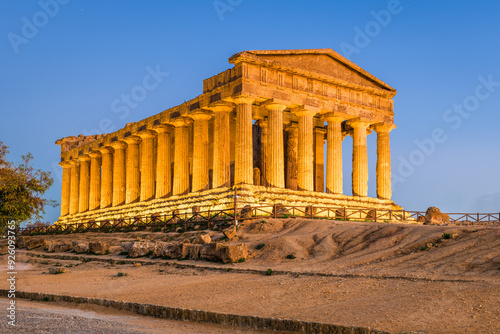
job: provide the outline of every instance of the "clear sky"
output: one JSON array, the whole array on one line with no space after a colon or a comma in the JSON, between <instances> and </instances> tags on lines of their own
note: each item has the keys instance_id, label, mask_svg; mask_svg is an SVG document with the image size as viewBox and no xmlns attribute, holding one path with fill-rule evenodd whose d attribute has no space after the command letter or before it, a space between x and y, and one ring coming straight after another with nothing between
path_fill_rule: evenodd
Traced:
<instances>
[{"instance_id":1,"label":"clear sky","mask_svg":"<svg viewBox=\"0 0 500 334\"><path fill-rule=\"evenodd\" d=\"M110 132L193 98L202 93L202 80L230 67L227 58L242 50L332 48L398 90L394 105L396 129L391 133L393 184L393 200L408 210L424 210L433 204L448 212L500 212L500 138L498 130L500 119L500 1L429 1L419 0L384 1L202 0L198 1L62 0L21 1L17 0L1 0L0 5L0 138L10 149L9 160L19 161L21 155L30 152L35 156L35 167L52 172L56 180L47 197L60 201L61 173L58 166L60 147L54 144L57 139L72 135ZM368 137L370 170L369 195L375 196L376 133ZM352 139L344 140L344 190L350 195ZM145 91L143 80L151 71L156 73L156 82L148 82L149 89ZM57 221L59 208L47 210L46 221ZM136 98L127 102L122 97L133 93Z\"/></svg>"}]
</instances>

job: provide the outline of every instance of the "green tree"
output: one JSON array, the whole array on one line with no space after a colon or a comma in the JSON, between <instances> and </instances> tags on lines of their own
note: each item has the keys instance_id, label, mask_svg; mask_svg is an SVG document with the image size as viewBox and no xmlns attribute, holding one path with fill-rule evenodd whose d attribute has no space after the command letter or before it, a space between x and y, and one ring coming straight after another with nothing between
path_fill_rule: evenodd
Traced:
<instances>
[{"instance_id":1,"label":"green tree","mask_svg":"<svg viewBox=\"0 0 500 334\"><path fill-rule=\"evenodd\" d=\"M42 198L43 194L50 188L54 181L50 173L40 170L36 170L32 165L33 156L29 153L21 157L22 162L17 165L7 160L8 147L0 141L0 232L3 233L7 220L15 220L18 224L25 221L38 220L43 217L45 207L50 206L54 207L58 205L55 201Z\"/></svg>"}]
</instances>

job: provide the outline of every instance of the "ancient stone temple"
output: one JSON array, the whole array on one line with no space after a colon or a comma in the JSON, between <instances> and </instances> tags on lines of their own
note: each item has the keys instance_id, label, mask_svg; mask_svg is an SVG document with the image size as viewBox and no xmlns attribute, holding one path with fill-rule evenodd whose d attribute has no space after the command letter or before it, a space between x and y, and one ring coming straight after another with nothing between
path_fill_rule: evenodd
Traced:
<instances>
[{"instance_id":1,"label":"ancient stone temple","mask_svg":"<svg viewBox=\"0 0 500 334\"><path fill-rule=\"evenodd\" d=\"M232 207L234 199L233 187L237 187L239 205L260 205L271 204L351 207L393 210L401 209L391 201L391 169L389 135L394 126L393 99L397 91L329 48L313 50L245 51L228 58L233 67L204 81L202 94L187 102L135 123L128 124L121 130L105 135L68 137L56 141L61 147L61 164L63 171L60 223L126 217L187 211L196 205L202 210L215 210ZM376 174L377 198L367 197L368 177L367 135L374 132L377 137L377 157ZM353 136L352 196L343 195L342 147L345 136Z\"/></svg>"}]
</instances>

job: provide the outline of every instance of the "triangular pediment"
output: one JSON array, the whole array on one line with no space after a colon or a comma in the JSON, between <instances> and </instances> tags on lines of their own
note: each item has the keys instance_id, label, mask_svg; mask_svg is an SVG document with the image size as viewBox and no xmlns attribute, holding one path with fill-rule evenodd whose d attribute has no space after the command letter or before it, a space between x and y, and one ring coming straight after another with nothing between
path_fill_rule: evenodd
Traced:
<instances>
[{"instance_id":1,"label":"triangular pediment","mask_svg":"<svg viewBox=\"0 0 500 334\"><path fill-rule=\"evenodd\" d=\"M382 89L391 91L395 91L393 88L331 49L313 49L309 50L274 50L252 51L246 51L232 57L249 55L288 67L298 69L323 75L334 78L338 80L349 82L359 85Z\"/></svg>"}]
</instances>

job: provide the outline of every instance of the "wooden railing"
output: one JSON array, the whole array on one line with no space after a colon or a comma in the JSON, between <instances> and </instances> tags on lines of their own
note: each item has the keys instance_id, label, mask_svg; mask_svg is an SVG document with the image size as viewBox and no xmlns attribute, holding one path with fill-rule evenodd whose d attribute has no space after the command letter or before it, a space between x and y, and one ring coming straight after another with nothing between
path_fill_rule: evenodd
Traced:
<instances>
[{"instance_id":1,"label":"wooden railing","mask_svg":"<svg viewBox=\"0 0 500 334\"><path fill-rule=\"evenodd\" d=\"M238 208L236 204L234 208L215 211L211 210L188 213L156 214L148 216L138 216L130 218L126 218L95 220L79 223L44 226L32 226L25 228L21 228L17 231L18 235L55 234L89 232L115 232L138 231L147 229L151 231L178 232L200 229L222 229L232 224L237 224L248 219L279 218L326 219L341 221L390 222L420 221L425 219L425 212L421 211L391 210L382 210L362 208L329 207L311 206L297 206L267 205ZM450 223L462 225L483 224L500 224L500 213L449 213Z\"/></svg>"}]
</instances>

